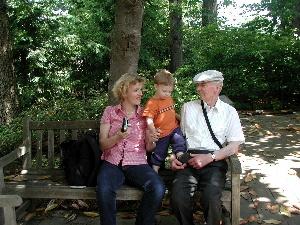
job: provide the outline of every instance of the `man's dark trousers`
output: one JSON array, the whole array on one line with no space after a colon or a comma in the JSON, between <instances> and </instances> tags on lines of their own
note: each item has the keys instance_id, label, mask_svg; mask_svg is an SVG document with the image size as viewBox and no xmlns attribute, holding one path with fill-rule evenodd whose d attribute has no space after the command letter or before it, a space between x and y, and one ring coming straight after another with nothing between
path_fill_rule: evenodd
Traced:
<instances>
[{"instance_id":1,"label":"man's dark trousers","mask_svg":"<svg viewBox=\"0 0 300 225\"><path fill-rule=\"evenodd\" d=\"M222 201L221 203L222 190L224 189L226 177L227 168L227 164L225 160L214 162L200 169L195 169L191 167L188 167L183 170L177 170L175 178L173 182L172 195L172 204L175 215L179 221L180 225L194 225L193 218L193 196L196 190L202 191L201 200L201 204L204 210L204 215L207 225L220 225L220 222L222 214Z\"/></svg>"}]
</instances>

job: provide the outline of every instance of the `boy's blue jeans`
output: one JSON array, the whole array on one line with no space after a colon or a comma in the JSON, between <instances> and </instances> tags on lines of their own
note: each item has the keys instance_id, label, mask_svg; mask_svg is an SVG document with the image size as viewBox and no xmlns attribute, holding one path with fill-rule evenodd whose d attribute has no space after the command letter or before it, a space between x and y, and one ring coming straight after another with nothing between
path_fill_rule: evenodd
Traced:
<instances>
[{"instance_id":1,"label":"boy's blue jeans","mask_svg":"<svg viewBox=\"0 0 300 225\"><path fill-rule=\"evenodd\" d=\"M122 167L114 165L104 160L97 178L97 198L100 211L100 219L101 225L116 225L116 192L122 185L126 181L130 185L135 186L144 191L144 193L137 214L135 225L155 225L155 215L157 210L160 206L165 192L165 187L161 178L148 164L128 166Z\"/></svg>"},{"instance_id":2,"label":"boy's blue jeans","mask_svg":"<svg viewBox=\"0 0 300 225\"><path fill-rule=\"evenodd\" d=\"M187 150L186 147L186 142L182 132L180 128L178 127L177 127L168 135L159 139L156 143L156 146L150 157L150 164L153 165L161 166L162 163L164 163L166 156L167 158L169 144L170 145L171 144L174 155L178 152L184 152Z\"/></svg>"}]
</instances>

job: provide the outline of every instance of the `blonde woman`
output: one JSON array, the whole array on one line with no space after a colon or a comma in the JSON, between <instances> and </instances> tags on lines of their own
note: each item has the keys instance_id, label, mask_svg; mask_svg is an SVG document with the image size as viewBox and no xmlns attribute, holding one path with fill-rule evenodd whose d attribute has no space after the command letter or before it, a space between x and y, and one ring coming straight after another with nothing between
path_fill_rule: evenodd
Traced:
<instances>
[{"instance_id":1,"label":"blonde woman","mask_svg":"<svg viewBox=\"0 0 300 225\"><path fill-rule=\"evenodd\" d=\"M120 103L115 106L109 106L105 109L100 122L100 145L103 152L102 157L103 163L100 169L97 180L97 197L101 215L100 220L102 225L116 225L116 191L126 182L131 185L135 186L144 191L144 193L137 214L136 225L155 225L155 213L160 206L165 192L165 187L162 180L156 172L147 164L146 155L146 151L154 148L159 136L157 133L148 132L145 118L142 116L143 110L140 105L143 93L142 92L145 80L136 74L132 74L126 73L115 84L113 88L113 93ZM122 131L122 122L125 117L128 121L128 129Z\"/></svg>"}]
</instances>

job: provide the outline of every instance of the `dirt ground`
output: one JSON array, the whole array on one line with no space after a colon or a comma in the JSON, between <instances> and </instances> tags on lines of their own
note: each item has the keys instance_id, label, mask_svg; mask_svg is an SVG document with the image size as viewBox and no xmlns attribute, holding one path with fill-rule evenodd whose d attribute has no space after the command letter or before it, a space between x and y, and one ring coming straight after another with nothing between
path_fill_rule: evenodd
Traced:
<instances>
[{"instance_id":1,"label":"dirt ground","mask_svg":"<svg viewBox=\"0 0 300 225\"><path fill-rule=\"evenodd\" d=\"M296 225L300 224L300 161L300 114L295 112L293 113L274 113L258 112L262 114L254 115L250 113L240 113L241 120L243 125L246 138L246 142L244 147L238 156L241 162L243 173L241 179L241 223L262 224L283 224Z\"/></svg>"}]
</instances>

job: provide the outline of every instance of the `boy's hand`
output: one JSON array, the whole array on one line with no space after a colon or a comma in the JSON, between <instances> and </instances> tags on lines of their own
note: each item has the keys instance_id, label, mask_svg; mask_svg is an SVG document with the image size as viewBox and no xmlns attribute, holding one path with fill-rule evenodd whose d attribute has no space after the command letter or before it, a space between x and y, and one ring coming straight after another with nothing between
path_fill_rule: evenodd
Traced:
<instances>
[{"instance_id":1,"label":"boy's hand","mask_svg":"<svg viewBox=\"0 0 300 225\"><path fill-rule=\"evenodd\" d=\"M154 129L156 130L150 131L150 135L152 139L153 142L159 141L158 140L160 136L160 130L158 129Z\"/></svg>"},{"instance_id":2,"label":"boy's hand","mask_svg":"<svg viewBox=\"0 0 300 225\"><path fill-rule=\"evenodd\" d=\"M175 156L176 155L172 155L171 158L171 168L173 171L180 170L184 169L187 165L185 162L184 164L179 161Z\"/></svg>"}]
</instances>

